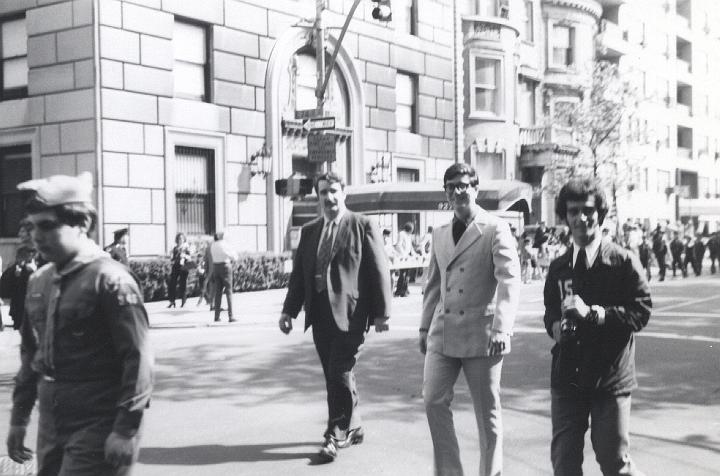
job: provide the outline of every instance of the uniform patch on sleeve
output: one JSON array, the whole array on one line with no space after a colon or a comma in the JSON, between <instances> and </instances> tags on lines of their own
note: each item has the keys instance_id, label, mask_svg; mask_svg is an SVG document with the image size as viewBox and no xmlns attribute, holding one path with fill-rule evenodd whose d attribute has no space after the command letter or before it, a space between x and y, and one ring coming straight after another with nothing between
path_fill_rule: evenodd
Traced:
<instances>
[{"instance_id":1,"label":"uniform patch on sleeve","mask_svg":"<svg viewBox=\"0 0 720 476\"><path fill-rule=\"evenodd\" d=\"M121 276L113 276L108 278L107 283L107 291L116 298L118 306L137 305L143 303L135 285L131 280L125 279Z\"/></svg>"}]
</instances>

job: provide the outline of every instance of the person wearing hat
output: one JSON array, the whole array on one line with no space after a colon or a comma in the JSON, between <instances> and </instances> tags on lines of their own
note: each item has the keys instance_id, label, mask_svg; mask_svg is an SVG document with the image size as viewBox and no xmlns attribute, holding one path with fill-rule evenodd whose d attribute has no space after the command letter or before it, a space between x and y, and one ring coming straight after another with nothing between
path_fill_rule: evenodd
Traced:
<instances>
[{"instance_id":1,"label":"person wearing hat","mask_svg":"<svg viewBox=\"0 0 720 476\"><path fill-rule=\"evenodd\" d=\"M113 242L104 249L110 254L111 258L129 267L129 258L127 248L128 248L129 232L129 228L122 228L113 232Z\"/></svg>"},{"instance_id":2,"label":"person wearing hat","mask_svg":"<svg viewBox=\"0 0 720 476\"><path fill-rule=\"evenodd\" d=\"M126 475L137 458L140 429L144 411L149 404L152 387L152 357L148 340L148 319L140 290L126 267L113 260L88 235L96 226L96 213L92 203L92 178L88 172L76 177L58 175L21 183L17 188L33 192L26 206L30 231L39 253L49 262L30 277L21 332L21 367L15 379L10 427L7 442L8 456L20 464L32 458L32 451L24 445L26 430L34 404L38 399L39 415L37 446L38 474L83 476L100 475Z\"/></svg>"}]
</instances>

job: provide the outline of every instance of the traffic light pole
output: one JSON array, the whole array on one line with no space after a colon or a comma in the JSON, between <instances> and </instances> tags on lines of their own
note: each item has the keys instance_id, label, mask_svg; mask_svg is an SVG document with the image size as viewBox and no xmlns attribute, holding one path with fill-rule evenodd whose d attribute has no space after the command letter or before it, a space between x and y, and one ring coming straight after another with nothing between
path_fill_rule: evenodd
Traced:
<instances>
[{"instance_id":1,"label":"traffic light pole","mask_svg":"<svg viewBox=\"0 0 720 476\"><path fill-rule=\"evenodd\" d=\"M355 0L346 18L331 58L330 63L327 69L323 74L322 84L320 81L321 75L318 75L318 89L316 92L317 97L321 100L320 98L324 98L324 94L326 89L338 55L342 42L347 31L351 20L355 12L361 1L362 0ZM324 54L323 56L323 64L324 62ZM320 63L318 61L318 68Z\"/></svg>"},{"instance_id":2,"label":"traffic light pole","mask_svg":"<svg viewBox=\"0 0 720 476\"><path fill-rule=\"evenodd\" d=\"M325 61L325 29L322 20L326 0L316 0L315 36L316 59L317 81L315 94L317 101L317 108L318 114L322 116L324 103L324 90L323 85L326 72Z\"/></svg>"}]
</instances>

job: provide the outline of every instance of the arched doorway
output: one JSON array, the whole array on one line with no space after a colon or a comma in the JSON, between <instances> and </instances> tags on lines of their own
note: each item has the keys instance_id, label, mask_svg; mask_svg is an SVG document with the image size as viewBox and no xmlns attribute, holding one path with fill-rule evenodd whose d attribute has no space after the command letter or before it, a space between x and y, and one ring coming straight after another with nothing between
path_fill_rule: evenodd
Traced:
<instances>
[{"instance_id":1,"label":"arched doorway","mask_svg":"<svg viewBox=\"0 0 720 476\"><path fill-rule=\"evenodd\" d=\"M296 27L290 29L278 40L271 54L266 75L266 143L271 146L273 165L272 180L287 178L293 174L311 177L321 170L322 164L309 161L307 151L307 131L302 128L302 121L295 119L297 110L315 109L316 103L314 91L316 82L315 51L312 45L309 28ZM363 150L363 90L361 81L350 55L341 47L326 94L324 116L335 116L336 130L331 133L335 138L337 154L337 159L331 168L342 174L349 183L364 183ZM289 248L288 231L291 227L300 225L316 214L313 201L295 201L274 195L274 191L270 190L268 201L268 249L279 251ZM328 51L332 52L338 43L330 36Z\"/></svg>"}]
</instances>

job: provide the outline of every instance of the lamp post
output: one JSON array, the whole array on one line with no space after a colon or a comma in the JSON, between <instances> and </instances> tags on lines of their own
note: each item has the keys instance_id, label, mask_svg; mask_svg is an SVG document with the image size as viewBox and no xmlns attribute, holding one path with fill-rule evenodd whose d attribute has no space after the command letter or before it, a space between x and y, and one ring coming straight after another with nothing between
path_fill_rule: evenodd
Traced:
<instances>
[{"instance_id":1,"label":"lamp post","mask_svg":"<svg viewBox=\"0 0 720 476\"><path fill-rule=\"evenodd\" d=\"M249 164L251 177L254 177L259 174L263 179L267 177L271 170L272 151L263 143L262 147L251 155Z\"/></svg>"}]
</instances>

